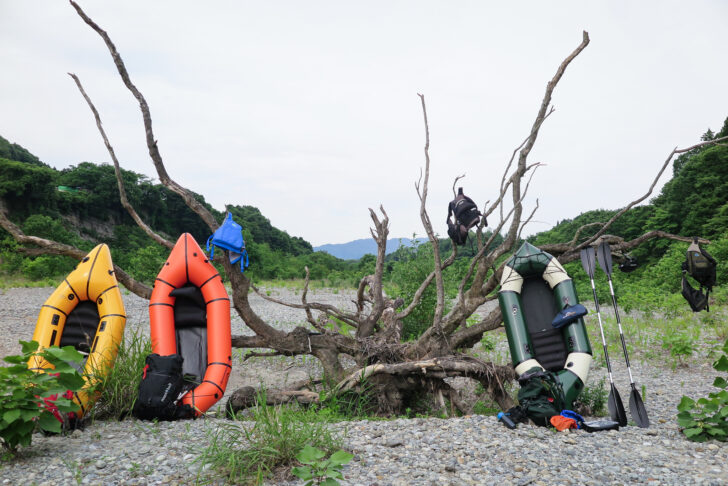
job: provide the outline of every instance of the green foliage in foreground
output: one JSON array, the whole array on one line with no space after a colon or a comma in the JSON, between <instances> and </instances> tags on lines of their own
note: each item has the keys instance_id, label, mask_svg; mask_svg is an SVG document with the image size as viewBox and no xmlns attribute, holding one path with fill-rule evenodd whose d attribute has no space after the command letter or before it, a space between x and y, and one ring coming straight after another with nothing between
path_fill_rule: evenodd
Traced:
<instances>
[{"instance_id":1,"label":"green foliage in foreground","mask_svg":"<svg viewBox=\"0 0 728 486\"><path fill-rule=\"evenodd\" d=\"M327 458L325 452L307 444L300 453L296 455L296 459L304 466L292 468L292 474L305 481L304 486L322 485L323 486L337 486L340 484L336 479L344 479L341 471L344 464L348 463L353 457L353 455L342 450L337 451Z\"/></svg>"},{"instance_id":2,"label":"green foliage in foreground","mask_svg":"<svg viewBox=\"0 0 728 486\"><path fill-rule=\"evenodd\" d=\"M209 433L208 445L202 452L198 460L203 466L208 464L231 483L252 482L260 485L266 478L270 478L280 469L295 465L297 456L307 445L322 450L326 454L333 454L341 448L341 439L330 430L328 419L312 410L306 410L283 406L266 406L265 396L259 396L256 405L252 409L252 422L244 422L236 419L220 424Z\"/></svg>"},{"instance_id":3,"label":"green foliage in foreground","mask_svg":"<svg viewBox=\"0 0 728 486\"><path fill-rule=\"evenodd\" d=\"M72 363L81 363L84 357L71 346L62 348L50 347L38 352L38 343L34 341L28 342L21 341L22 354L5 357L10 366L0 368L0 439L4 450L12 456L17 450L18 446L30 446L33 432L38 429L49 432L61 433L61 424L44 405L43 399L55 395L59 396L54 402L61 414L78 411L78 405L61 396L69 390L76 392L84 386L84 380ZM37 373L28 369L27 361L34 356L41 356L56 368L51 373Z\"/></svg>"},{"instance_id":4,"label":"green foliage in foreground","mask_svg":"<svg viewBox=\"0 0 728 486\"><path fill-rule=\"evenodd\" d=\"M690 440L698 442L704 442L711 439L722 441L728 440L728 382L724 376L717 376L712 385L720 390L709 393L708 397L704 397L697 400L683 396L678 406L677 420L683 434ZM722 348L723 353L713 364L713 368L720 372L728 372L728 339Z\"/></svg>"}]
</instances>

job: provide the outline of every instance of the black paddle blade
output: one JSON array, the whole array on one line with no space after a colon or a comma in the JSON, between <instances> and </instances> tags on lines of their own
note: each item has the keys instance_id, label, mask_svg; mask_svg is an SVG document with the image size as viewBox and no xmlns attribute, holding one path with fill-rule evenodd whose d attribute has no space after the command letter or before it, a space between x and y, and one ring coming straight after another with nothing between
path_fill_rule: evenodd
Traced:
<instances>
[{"instance_id":1,"label":"black paddle blade","mask_svg":"<svg viewBox=\"0 0 728 486\"><path fill-rule=\"evenodd\" d=\"M595 267L595 255L593 247L588 247L581 250L580 254L582 265L589 278L593 279Z\"/></svg>"},{"instance_id":2,"label":"black paddle blade","mask_svg":"<svg viewBox=\"0 0 728 486\"><path fill-rule=\"evenodd\" d=\"M627 426L627 419L625 410L620 396L616 388L612 382L610 392L608 398L608 410L609 410L611 419L619 423L620 426Z\"/></svg>"},{"instance_id":3,"label":"black paddle blade","mask_svg":"<svg viewBox=\"0 0 728 486\"><path fill-rule=\"evenodd\" d=\"M611 250L609 244L605 241L599 245L597 250L598 256L599 264L602 269L607 275L611 276L612 270L612 259Z\"/></svg>"},{"instance_id":4,"label":"black paddle blade","mask_svg":"<svg viewBox=\"0 0 728 486\"><path fill-rule=\"evenodd\" d=\"M633 388L630 394L629 407L631 416L637 425L642 428L649 428L649 420L645 406L639 393L636 388Z\"/></svg>"}]
</instances>

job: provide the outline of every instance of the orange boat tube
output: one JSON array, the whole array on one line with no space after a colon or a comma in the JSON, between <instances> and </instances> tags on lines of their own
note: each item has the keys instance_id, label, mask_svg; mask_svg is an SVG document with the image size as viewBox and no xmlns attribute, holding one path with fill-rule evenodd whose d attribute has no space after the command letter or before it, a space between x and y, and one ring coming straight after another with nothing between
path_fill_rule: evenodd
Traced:
<instances>
[{"instance_id":1,"label":"orange boat tube","mask_svg":"<svg viewBox=\"0 0 728 486\"><path fill-rule=\"evenodd\" d=\"M186 379L194 382L197 386L185 394L177 404L183 407L188 404L195 416L200 416L223 397L232 367L231 344L230 302L221 277L190 233L184 233L179 238L156 279L149 306L152 347L152 352L164 356L178 354L183 357L183 373Z\"/></svg>"},{"instance_id":2,"label":"orange boat tube","mask_svg":"<svg viewBox=\"0 0 728 486\"><path fill-rule=\"evenodd\" d=\"M114 272L110 251L106 244L100 244L88 253L47 299L41 308L32 340L39 342L39 349L51 346L73 346L86 357L79 370L87 383L72 399L80 406L75 415L80 419L88 412L96 397L87 391L108 375L115 361L125 328L126 318L122 297ZM40 357L36 356L29 360L28 367L36 372L51 369L52 365Z\"/></svg>"}]
</instances>

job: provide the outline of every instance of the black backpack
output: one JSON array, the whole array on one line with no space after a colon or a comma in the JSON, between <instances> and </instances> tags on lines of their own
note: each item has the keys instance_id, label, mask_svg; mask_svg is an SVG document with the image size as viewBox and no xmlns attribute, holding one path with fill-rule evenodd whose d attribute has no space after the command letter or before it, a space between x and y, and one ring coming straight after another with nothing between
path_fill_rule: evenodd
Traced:
<instances>
[{"instance_id":1,"label":"black backpack","mask_svg":"<svg viewBox=\"0 0 728 486\"><path fill-rule=\"evenodd\" d=\"M185 382L182 371L183 357L177 354L162 357L158 354L151 354L146 357L146 364L143 371L142 379L139 385L138 397L132 411L133 415L139 419L146 420L174 420L194 416L188 405L178 408L177 401L180 396L189 389L189 385Z\"/></svg>"},{"instance_id":2,"label":"black backpack","mask_svg":"<svg viewBox=\"0 0 728 486\"><path fill-rule=\"evenodd\" d=\"M698 312L704 309L709 312L709 294L716 282L716 272L717 262L712 256L699 245L697 236L689 246L686 255L686 259L682 266L683 273L682 280L682 294L688 302L691 308L694 312ZM700 286L699 290L693 288L687 280L686 275L690 275Z\"/></svg>"},{"instance_id":3,"label":"black backpack","mask_svg":"<svg viewBox=\"0 0 728 486\"><path fill-rule=\"evenodd\" d=\"M635 270L639 265L635 258L625 254L625 260L619 264L618 268L625 273L629 273Z\"/></svg>"},{"instance_id":4,"label":"black backpack","mask_svg":"<svg viewBox=\"0 0 728 486\"><path fill-rule=\"evenodd\" d=\"M448 226L448 235L456 245L465 245L469 231L473 227L479 224L482 215L473 200L464 194L462 188L459 188L458 195L448 204L448 213L446 222ZM454 216L454 221L451 220L451 216ZM487 221L483 220L486 226Z\"/></svg>"}]
</instances>

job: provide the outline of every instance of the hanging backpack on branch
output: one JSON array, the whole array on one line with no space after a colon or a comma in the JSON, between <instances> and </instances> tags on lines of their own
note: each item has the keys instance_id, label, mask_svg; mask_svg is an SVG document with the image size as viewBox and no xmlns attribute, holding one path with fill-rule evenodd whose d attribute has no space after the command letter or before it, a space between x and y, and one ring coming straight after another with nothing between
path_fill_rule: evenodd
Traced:
<instances>
[{"instance_id":1,"label":"hanging backpack on branch","mask_svg":"<svg viewBox=\"0 0 728 486\"><path fill-rule=\"evenodd\" d=\"M621 271L625 273L629 273L635 270L639 265L637 259L629 255L625 255L625 260L620 263L618 267Z\"/></svg>"},{"instance_id":2,"label":"hanging backpack on branch","mask_svg":"<svg viewBox=\"0 0 728 486\"><path fill-rule=\"evenodd\" d=\"M207 251L210 252L210 259L214 259L214 249L216 246L228 251L229 260L232 265L240 262L241 273L249 266L249 259L242 233L242 227L234 221L229 211L226 218L221 226L207 239Z\"/></svg>"},{"instance_id":3,"label":"hanging backpack on branch","mask_svg":"<svg viewBox=\"0 0 728 486\"><path fill-rule=\"evenodd\" d=\"M694 312L698 312L704 309L709 312L709 294L716 282L716 272L717 262L712 256L699 245L697 236L693 241L688 248L685 261L682 265L683 274L682 279L682 294L688 302L691 308ZM685 276L690 275L700 286L699 290L692 287Z\"/></svg>"},{"instance_id":4,"label":"hanging backpack on branch","mask_svg":"<svg viewBox=\"0 0 728 486\"><path fill-rule=\"evenodd\" d=\"M448 214L446 222L448 226L448 234L455 245L464 245L467 240L469 230L479 224L482 215L473 200L464 194L462 188L459 188L457 196L449 203L448 210ZM487 222L484 218L484 223L487 227ZM454 221L450 218L454 216Z\"/></svg>"}]
</instances>

